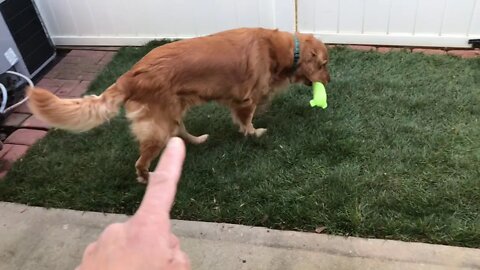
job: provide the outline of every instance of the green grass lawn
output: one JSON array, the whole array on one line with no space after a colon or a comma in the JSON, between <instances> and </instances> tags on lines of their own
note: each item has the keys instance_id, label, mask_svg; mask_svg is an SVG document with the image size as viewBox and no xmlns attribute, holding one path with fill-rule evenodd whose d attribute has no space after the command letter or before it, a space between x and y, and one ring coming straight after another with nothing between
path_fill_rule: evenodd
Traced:
<instances>
[{"instance_id":1,"label":"green grass lawn","mask_svg":"<svg viewBox=\"0 0 480 270\"><path fill-rule=\"evenodd\" d=\"M383 54L338 48L330 51L332 83L328 86L329 106L327 110L309 108L311 89L301 86L292 87L291 91L275 99L269 111L255 119L255 126L268 128L267 136L259 139L242 137L232 123L226 109L210 104L194 109L186 121L188 129L195 134L211 133L210 141L200 146L189 146L183 175L172 214L173 218L265 226L273 228L312 231L323 225L329 234L398 239L474 247L480 246L480 59L465 60L448 56L432 56L403 52ZM131 214L137 209L145 188L136 182L134 165L139 153L124 117L117 117L108 124L86 133L76 135L61 131L54 131L32 148L24 159L16 164L0 187L0 200L44 206ZM152 43L143 48L123 48L91 86L90 93L100 93L119 75L157 44Z\"/></svg>"}]
</instances>

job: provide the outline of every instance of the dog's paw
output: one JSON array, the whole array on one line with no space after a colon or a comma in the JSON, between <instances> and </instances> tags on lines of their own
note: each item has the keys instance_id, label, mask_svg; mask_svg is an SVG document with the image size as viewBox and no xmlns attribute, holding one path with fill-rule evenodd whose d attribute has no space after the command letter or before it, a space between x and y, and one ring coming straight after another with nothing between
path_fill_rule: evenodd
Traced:
<instances>
[{"instance_id":1,"label":"dog's paw","mask_svg":"<svg viewBox=\"0 0 480 270\"><path fill-rule=\"evenodd\" d=\"M206 142L209 137L209 134L205 134L197 137L196 138L193 142L195 144L201 144L205 142Z\"/></svg>"},{"instance_id":2,"label":"dog's paw","mask_svg":"<svg viewBox=\"0 0 480 270\"><path fill-rule=\"evenodd\" d=\"M139 176L138 175L137 180L138 182L142 184L146 184L148 183L148 179L143 178L145 177Z\"/></svg>"},{"instance_id":3,"label":"dog's paw","mask_svg":"<svg viewBox=\"0 0 480 270\"><path fill-rule=\"evenodd\" d=\"M263 135L267 132L267 129L265 128L257 128L256 130L255 128L254 134L257 138L262 136Z\"/></svg>"}]
</instances>

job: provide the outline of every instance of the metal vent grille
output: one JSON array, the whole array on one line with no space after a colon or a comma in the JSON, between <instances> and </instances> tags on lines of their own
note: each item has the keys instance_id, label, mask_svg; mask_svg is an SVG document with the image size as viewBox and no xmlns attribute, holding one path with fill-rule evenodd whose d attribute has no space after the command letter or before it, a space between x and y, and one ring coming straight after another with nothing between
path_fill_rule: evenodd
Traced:
<instances>
[{"instance_id":1,"label":"metal vent grille","mask_svg":"<svg viewBox=\"0 0 480 270\"><path fill-rule=\"evenodd\" d=\"M54 48L50 42L31 0L8 0L0 3L0 11L7 25L27 67L28 71L32 74L42 66L54 53Z\"/></svg>"}]
</instances>

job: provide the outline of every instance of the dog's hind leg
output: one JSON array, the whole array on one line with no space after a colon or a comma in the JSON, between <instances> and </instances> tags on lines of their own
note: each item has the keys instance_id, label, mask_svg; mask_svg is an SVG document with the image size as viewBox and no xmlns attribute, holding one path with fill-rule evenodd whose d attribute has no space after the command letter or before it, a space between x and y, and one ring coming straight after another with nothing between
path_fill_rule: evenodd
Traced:
<instances>
[{"instance_id":1,"label":"dog's hind leg","mask_svg":"<svg viewBox=\"0 0 480 270\"><path fill-rule=\"evenodd\" d=\"M137 179L138 182L147 184L149 175L149 168L152 160L158 156L161 150L165 146L165 142L161 142L156 140L150 141L140 141L140 156L135 165L136 169Z\"/></svg>"},{"instance_id":2,"label":"dog's hind leg","mask_svg":"<svg viewBox=\"0 0 480 270\"><path fill-rule=\"evenodd\" d=\"M204 134L200 136L195 136L189 133L186 129L183 122L180 122L178 130L177 135L188 142L194 144L199 144L203 143L207 140L209 136L208 134Z\"/></svg>"},{"instance_id":3,"label":"dog's hind leg","mask_svg":"<svg viewBox=\"0 0 480 270\"><path fill-rule=\"evenodd\" d=\"M175 126L168 124L172 122L161 119L149 118L145 118L139 121L132 122L131 127L139 143L140 156L135 165L137 176L137 180L141 183L147 183L149 176L149 168L152 160L156 158L165 146L171 136L173 136L173 131L175 130Z\"/></svg>"}]
</instances>

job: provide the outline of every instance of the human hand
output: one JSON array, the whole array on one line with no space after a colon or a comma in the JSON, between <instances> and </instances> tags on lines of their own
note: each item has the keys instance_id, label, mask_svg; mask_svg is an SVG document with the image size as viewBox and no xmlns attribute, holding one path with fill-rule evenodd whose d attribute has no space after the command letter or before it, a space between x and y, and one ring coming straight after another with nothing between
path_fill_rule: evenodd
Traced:
<instances>
[{"instance_id":1,"label":"human hand","mask_svg":"<svg viewBox=\"0 0 480 270\"><path fill-rule=\"evenodd\" d=\"M111 224L105 229L96 242L91 243L86 249L81 263L76 270L91 270L95 269L108 270L117 270L126 269L130 270L179 269L191 269L188 257L180 250L179 241L176 236L171 233L170 212L176 194L176 190L185 156L185 146L182 140L178 138L172 138L165 149L154 172L150 173L148 185L142 203L134 216L124 223Z\"/></svg>"}]
</instances>

